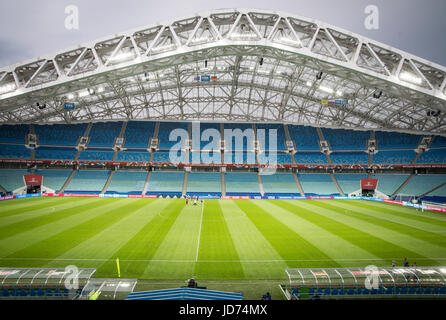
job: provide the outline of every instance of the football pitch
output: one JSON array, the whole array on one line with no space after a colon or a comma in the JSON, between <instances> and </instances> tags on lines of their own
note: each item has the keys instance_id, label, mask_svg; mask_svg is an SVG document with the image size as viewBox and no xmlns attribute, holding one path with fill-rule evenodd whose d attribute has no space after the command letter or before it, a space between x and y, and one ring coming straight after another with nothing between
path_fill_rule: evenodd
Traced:
<instances>
[{"instance_id":1,"label":"football pitch","mask_svg":"<svg viewBox=\"0 0 446 320\"><path fill-rule=\"evenodd\" d=\"M116 258L120 260L121 277L152 280L184 280L191 277L201 280L286 280L284 268L324 267L390 266L394 259L399 266L404 257L420 266L437 266L446 264L446 215L437 213L417 211L411 208L362 200L205 200L204 205L186 205L183 199L54 198L34 198L0 202L0 267L65 267L71 264L81 268L98 268L95 277L117 277Z\"/></svg>"}]
</instances>

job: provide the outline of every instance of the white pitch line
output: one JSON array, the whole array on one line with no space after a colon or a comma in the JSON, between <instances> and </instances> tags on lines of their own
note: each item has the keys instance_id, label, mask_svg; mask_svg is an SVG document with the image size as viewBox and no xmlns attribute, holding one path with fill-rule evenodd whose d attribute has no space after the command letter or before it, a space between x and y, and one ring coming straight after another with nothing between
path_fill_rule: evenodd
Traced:
<instances>
[{"instance_id":1,"label":"white pitch line","mask_svg":"<svg viewBox=\"0 0 446 320\"><path fill-rule=\"evenodd\" d=\"M203 200L201 214L200 225L198 237L197 249L196 254L195 262L198 262L198 258L199 250L201 235L202 224L204 208L204 202Z\"/></svg>"},{"instance_id":2,"label":"white pitch line","mask_svg":"<svg viewBox=\"0 0 446 320\"><path fill-rule=\"evenodd\" d=\"M228 263L233 262L250 263L273 262L313 262L336 261L372 261L381 260L385 261L390 260L398 260L401 258L375 258L367 259L363 258L357 259L352 258L350 259L287 259L283 260L279 259L248 260L182 260L154 259L151 260L147 259L120 259L120 262L143 262L182 263L202 262L219 263ZM0 260L25 261L98 261L102 262L109 261L113 261L116 259L75 258L69 259L71 258L0 258ZM446 261L446 257L438 258L429 257L427 258L407 258L410 260L421 260L419 261L427 260L431 260Z\"/></svg>"}]
</instances>

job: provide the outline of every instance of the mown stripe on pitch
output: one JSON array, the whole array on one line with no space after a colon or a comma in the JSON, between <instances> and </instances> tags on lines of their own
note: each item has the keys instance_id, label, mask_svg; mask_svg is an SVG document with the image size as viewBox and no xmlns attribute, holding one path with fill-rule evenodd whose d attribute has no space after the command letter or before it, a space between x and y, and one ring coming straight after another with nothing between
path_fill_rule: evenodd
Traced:
<instances>
[{"instance_id":1,"label":"mown stripe on pitch","mask_svg":"<svg viewBox=\"0 0 446 320\"><path fill-rule=\"evenodd\" d=\"M174 223L153 257L147 264L143 277L163 279L186 279L191 277L194 273L198 239L201 220L201 206L185 205Z\"/></svg>"},{"instance_id":2,"label":"mown stripe on pitch","mask_svg":"<svg viewBox=\"0 0 446 320\"><path fill-rule=\"evenodd\" d=\"M0 203L0 212L2 212L8 209L9 208L32 205L33 204L46 200L44 197L31 197L29 198L24 198L14 199L2 201ZM46 198L49 199L56 200L57 198L55 197L53 198Z\"/></svg>"},{"instance_id":3,"label":"mown stripe on pitch","mask_svg":"<svg viewBox=\"0 0 446 320\"><path fill-rule=\"evenodd\" d=\"M87 240L82 242L51 261L52 266L64 266L65 261L73 260L78 267L94 267L98 269L94 276L112 277L116 277L116 266L114 254L159 213L165 206L160 199L143 199L146 201L145 205L132 212L132 214L103 230ZM136 260L128 263L143 263L145 262ZM120 257L121 263L126 264L126 260Z\"/></svg>"},{"instance_id":4,"label":"mown stripe on pitch","mask_svg":"<svg viewBox=\"0 0 446 320\"><path fill-rule=\"evenodd\" d=\"M222 209L218 200L206 200L204 208L198 257L198 261L195 266L195 276L201 279L219 279L223 278L244 279L244 272L240 260L223 214ZM224 264L199 261L201 260L233 260Z\"/></svg>"},{"instance_id":5,"label":"mown stripe on pitch","mask_svg":"<svg viewBox=\"0 0 446 320\"><path fill-rule=\"evenodd\" d=\"M0 218L4 218L15 215L18 215L31 212L34 211L42 211L49 208L53 207L58 204L56 199L49 199L51 200L46 200L39 203L38 204L34 202L30 203L29 203L25 206L21 206L17 208L14 207L0 213ZM67 199L67 202L73 202L76 200L73 198L69 199Z\"/></svg>"},{"instance_id":6,"label":"mown stripe on pitch","mask_svg":"<svg viewBox=\"0 0 446 320\"><path fill-rule=\"evenodd\" d=\"M361 201L357 205L365 207L373 206L379 208L385 207L386 211L395 216L407 218L416 221L420 221L444 227L446 227L446 215L443 213L439 213L432 211L425 211L420 214L421 211L417 212L414 208L405 207L394 204L370 201Z\"/></svg>"},{"instance_id":7,"label":"mown stripe on pitch","mask_svg":"<svg viewBox=\"0 0 446 320\"><path fill-rule=\"evenodd\" d=\"M340 265L312 244L310 243L311 239L305 239L287 226L269 214L269 213L258 206L253 201L239 200L234 200L240 209L244 212L257 228L270 243L277 252L287 263L288 267L302 267L302 265L296 262L290 262L291 260L298 259L322 259L325 261L313 266L339 267Z\"/></svg>"},{"instance_id":8,"label":"mown stripe on pitch","mask_svg":"<svg viewBox=\"0 0 446 320\"><path fill-rule=\"evenodd\" d=\"M131 214L136 210L145 205L144 199L139 199L132 203L125 200L118 201L112 209L108 211L103 211L91 219L41 241L10 255L6 258L18 258L22 257L29 258L36 258L40 257L51 258L56 258L72 248L89 239L108 227L119 222L126 217ZM36 260L36 268L41 262L37 261ZM30 266L31 262L27 264Z\"/></svg>"},{"instance_id":9,"label":"mown stripe on pitch","mask_svg":"<svg viewBox=\"0 0 446 320\"><path fill-rule=\"evenodd\" d=\"M360 266L364 265L364 261L370 260L370 262L381 261L382 259L359 247L353 243L342 238L339 235L329 232L317 225L300 217L293 212L286 208L279 206L276 200L264 201L266 200L257 200L261 201L262 207L284 224L288 226L305 239L311 239L311 243L341 265L347 267L352 267L356 265Z\"/></svg>"},{"instance_id":10,"label":"mown stripe on pitch","mask_svg":"<svg viewBox=\"0 0 446 320\"><path fill-rule=\"evenodd\" d=\"M39 227L20 233L20 232L6 239L0 240L0 257L6 256L52 236L90 219L101 213L101 210L105 210L112 209L116 202L114 201L106 201L104 202L97 198L89 199L90 207L86 209L83 207L81 211L77 212L78 208L74 207L72 209L72 214L67 213L66 217L57 221L43 225Z\"/></svg>"},{"instance_id":11,"label":"mown stripe on pitch","mask_svg":"<svg viewBox=\"0 0 446 320\"><path fill-rule=\"evenodd\" d=\"M241 209L237 206L233 200L219 200L226 223L242 265L246 279L279 279L283 277L284 270L287 266L286 262L282 260L280 255L277 252ZM269 202L265 200L262 204ZM254 263L257 259L258 263Z\"/></svg>"},{"instance_id":12,"label":"mown stripe on pitch","mask_svg":"<svg viewBox=\"0 0 446 320\"><path fill-rule=\"evenodd\" d=\"M3 227L10 225L13 225L20 222L25 222L28 220L45 215L45 214L52 213L66 209L73 208L73 203L79 205L85 203L91 202L91 198L90 200L85 198L74 202L62 202L56 203L51 207L28 212L21 214L14 215L6 217L0 218L0 226Z\"/></svg>"},{"instance_id":13,"label":"mown stripe on pitch","mask_svg":"<svg viewBox=\"0 0 446 320\"><path fill-rule=\"evenodd\" d=\"M329 232L336 234L346 240L351 242L378 257L391 260L395 257L397 252L403 256L418 258L416 257L425 258L425 257L373 235L360 229L341 222L335 219L322 214L318 214L316 209L314 210L306 208L307 205L311 206L311 204L305 204L298 202L291 203L291 202L279 200L277 204L282 207L286 208L295 214L323 228ZM373 233L373 228L369 230ZM317 205L312 204L317 208Z\"/></svg>"},{"instance_id":14,"label":"mown stripe on pitch","mask_svg":"<svg viewBox=\"0 0 446 320\"><path fill-rule=\"evenodd\" d=\"M389 263L396 255L400 255L401 257L420 258L424 259L425 264L429 264L437 265L434 261L425 256L389 241L386 240L381 237L372 235L371 232L377 232L373 225L367 222L370 226L363 229L359 229L355 221L362 222L362 221L354 218L346 217L345 223L338 221L335 215L339 212L315 205L316 200L308 200L304 202L279 201L288 205L286 206L296 207L294 213L318 224L325 229L335 233L347 240L352 242L375 255L384 259L388 259ZM331 213L323 214L318 214L317 211L321 212L320 209L329 211ZM406 245L411 246L410 240ZM409 239L414 240L414 238L408 237ZM328 217L330 215L335 217Z\"/></svg>"},{"instance_id":15,"label":"mown stripe on pitch","mask_svg":"<svg viewBox=\"0 0 446 320\"><path fill-rule=\"evenodd\" d=\"M162 216L156 216L148 223L134 236L121 247L113 256L113 258L132 259L145 259L150 260L154 255L180 213L182 208L184 205L184 201L180 199L176 200L169 200L173 201L167 205L162 212ZM144 274L147 264L135 264L129 263L121 265L121 273L126 275L128 277L134 277L139 278Z\"/></svg>"},{"instance_id":16,"label":"mown stripe on pitch","mask_svg":"<svg viewBox=\"0 0 446 320\"><path fill-rule=\"evenodd\" d=\"M2 227L0 227L0 240L5 239L11 236L31 230L47 224L52 223L65 218L71 216L81 213L85 210L91 209L92 206L100 207L105 205L109 203L112 199L97 199L96 201L74 206L70 208L64 209L59 211L57 210L53 212L52 211L25 221L19 222Z\"/></svg>"},{"instance_id":17,"label":"mown stripe on pitch","mask_svg":"<svg viewBox=\"0 0 446 320\"><path fill-rule=\"evenodd\" d=\"M389 216L384 207L382 211L374 210L369 210L369 209L331 201L332 202L320 203L327 208L337 210L339 213L358 218L404 234L406 234L424 241L429 242L435 245L446 247L446 229L441 228L437 231L427 230L424 228L416 227L411 224L400 222L398 222L396 218L391 215Z\"/></svg>"}]
</instances>

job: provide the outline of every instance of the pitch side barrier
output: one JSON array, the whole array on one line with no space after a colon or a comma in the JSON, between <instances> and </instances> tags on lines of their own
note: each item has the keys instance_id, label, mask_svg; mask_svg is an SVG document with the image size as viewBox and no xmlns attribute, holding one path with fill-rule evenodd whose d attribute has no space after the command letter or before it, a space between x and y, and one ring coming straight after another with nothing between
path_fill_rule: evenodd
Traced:
<instances>
[{"instance_id":1,"label":"pitch side barrier","mask_svg":"<svg viewBox=\"0 0 446 320\"><path fill-rule=\"evenodd\" d=\"M340 196L242 196L244 195L236 196L210 196L200 196L200 199L221 199L225 200L229 199L234 200L259 200L263 199L270 200L313 200L317 199L322 200L322 199L341 200L362 200L382 202L392 204L420 209L422 209L422 204L414 204L409 202L367 197L357 196L358 197ZM19 195L0 197L0 201L1 201L25 198L42 197L87 197L110 198L157 198L162 195L145 195L123 194L91 194L69 193L38 193L36 194ZM423 208L427 210L446 213L446 208L440 208L427 205Z\"/></svg>"}]
</instances>

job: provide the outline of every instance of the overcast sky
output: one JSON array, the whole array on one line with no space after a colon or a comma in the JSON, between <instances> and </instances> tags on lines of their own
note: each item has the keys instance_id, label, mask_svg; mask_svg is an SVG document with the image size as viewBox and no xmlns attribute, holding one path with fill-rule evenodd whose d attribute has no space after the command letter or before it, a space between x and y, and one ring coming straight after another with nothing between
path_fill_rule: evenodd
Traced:
<instances>
[{"instance_id":1,"label":"overcast sky","mask_svg":"<svg viewBox=\"0 0 446 320\"><path fill-rule=\"evenodd\" d=\"M107 37L126 30L188 16L204 11L223 8L253 8L277 10L316 19L376 40L442 65L446 67L446 20L444 16L446 9L446 0L219 0L72 0L0 0L0 66L6 66L37 57L44 54L58 52L103 37ZM367 14L363 12L368 5L376 5L379 10L379 30L369 30L363 25ZM65 9L69 5L76 5L79 10L79 30L66 30L64 23L66 18Z\"/></svg>"}]
</instances>

